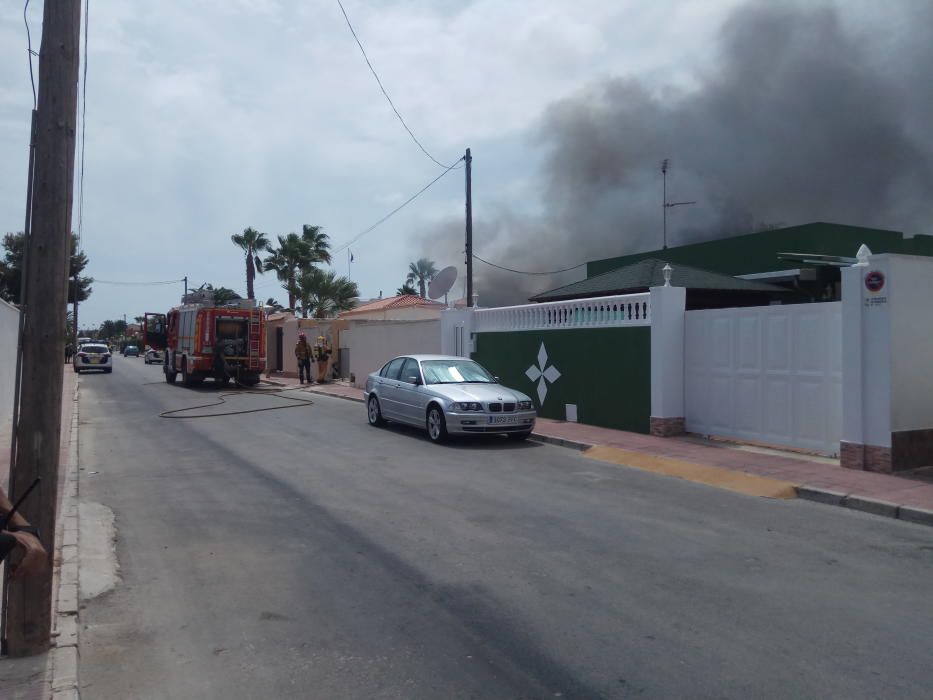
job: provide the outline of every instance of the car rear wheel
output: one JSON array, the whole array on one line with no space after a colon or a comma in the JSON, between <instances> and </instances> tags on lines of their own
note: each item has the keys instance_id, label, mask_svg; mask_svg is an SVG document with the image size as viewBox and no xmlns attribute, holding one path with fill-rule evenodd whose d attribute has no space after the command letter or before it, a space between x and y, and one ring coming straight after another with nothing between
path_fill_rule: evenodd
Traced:
<instances>
[{"instance_id":1,"label":"car rear wheel","mask_svg":"<svg viewBox=\"0 0 933 700\"><path fill-rule=\"evenodd\" d=\"M382 416L379 402L376 396L371 396L368 402L367 411L368 421L371 426L378 427L385 424L385 420Z\"/></svg>"},{"instance_id":2,"label":"car rear wheel","mask_svg":"<svg viewBox=\"0 0 933 700\"><path fill-rule=\"evenodd\" d=\"M432 404L427 413L426 424L428 434L431 441L435 443L442 443L447 439L448 435L446 427L446 422L442 411L436 404Z\"/></svg>"},{"instance_id":3,"label":"car rear wheel","mask_svg":"<svg viewBox=\"0 0 933 700\"><path fill-rule=\"evenodd\" d=\"M105 370L104 368L104 373L112 373L112 368L106 368Z\"/></svg>"}]
</instances>

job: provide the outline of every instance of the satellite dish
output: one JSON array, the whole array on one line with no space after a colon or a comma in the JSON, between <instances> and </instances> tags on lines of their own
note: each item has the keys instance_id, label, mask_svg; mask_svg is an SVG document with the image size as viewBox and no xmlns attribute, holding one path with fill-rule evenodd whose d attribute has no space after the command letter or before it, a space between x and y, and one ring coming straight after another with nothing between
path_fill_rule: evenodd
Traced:
<instances>
[{"instance_id":1,"label":"satellite dish","mask_svg":"<svg viewBox=\"0 0 933 700\"><path fill-rule=\"evenodd\" d=\"M453 266L448 266L439 272L431 281L428 288L428 295L430 299L437 299L447 294L452 287L457 277L457 268Z\"/></svg>"}]
</instances>

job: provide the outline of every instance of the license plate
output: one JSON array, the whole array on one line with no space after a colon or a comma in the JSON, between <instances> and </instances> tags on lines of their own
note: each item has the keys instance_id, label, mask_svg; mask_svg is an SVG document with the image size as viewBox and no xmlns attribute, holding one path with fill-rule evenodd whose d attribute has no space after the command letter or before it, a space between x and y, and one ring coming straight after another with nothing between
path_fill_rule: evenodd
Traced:
<instances>
[{"instance_id":1,"label":"license plate","mask_svg":"<svg viewBox=\"0 0 933 700\"><path fill-rule=\"evenodd\" d=\"M514 416L488 416L488 424L513 424L518 422L518 417Z\"/></svg>"},{"instance_id":2,"label":"license plate","mask_svg":"<svg viewBox=\"0 0 933 700\"><path fill-rule=\"evenodd\" d=\"M92 357L91 359L90 357L90 361L92 364L96 364L100 363L101 359Z\"/></svg>"}]
</instances>

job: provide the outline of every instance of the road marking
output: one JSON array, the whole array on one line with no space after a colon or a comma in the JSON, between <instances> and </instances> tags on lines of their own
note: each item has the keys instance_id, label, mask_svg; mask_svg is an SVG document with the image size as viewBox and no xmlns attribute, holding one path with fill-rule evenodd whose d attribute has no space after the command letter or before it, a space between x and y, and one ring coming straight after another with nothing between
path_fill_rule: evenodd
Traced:
<instances>
[{"instance_id":1,"label":"road marking","mask_svg":"<svg viewBox=\"0 0 933 700\"><path fill-rule=\"evenodd\" d=\"M796 488L793 483L713 466L700 464L646 454L608 446L594 446L583 452L584 456L592 459L683 479L749 495L779 499L789 499L796 498Z\"/></svg>"}]
</instances>

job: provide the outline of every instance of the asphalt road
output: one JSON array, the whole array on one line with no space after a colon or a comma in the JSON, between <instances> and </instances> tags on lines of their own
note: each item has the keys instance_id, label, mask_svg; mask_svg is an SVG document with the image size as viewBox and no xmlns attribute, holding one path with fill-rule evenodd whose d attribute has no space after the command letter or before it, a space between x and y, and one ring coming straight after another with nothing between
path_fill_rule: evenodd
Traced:
<instances>
[{"instance_id":1,"label":"asphalt road","mask_svg":"<svg viewBox=\"0 0 933 700\"><path fill-rule=\"evenodd\" d=\"M288 395L314 399L313 406L211 418L160 420L159 412L216 400L214 389L190 390L161 383L161 368L117 356L113 375L84 375L80 387L81 501L104 504L115 512L121 584L87 603L81 614L80 679L83 698L652 698L845 697L929 698L933 684L933 529L802 501L770 501L595 462L565 448L485 438L436 447L416 430L368 427L360 404L293 391ZM233 396L214 412L277 406L285 402L274 396Z\"/></svg>"}]
</instances>

